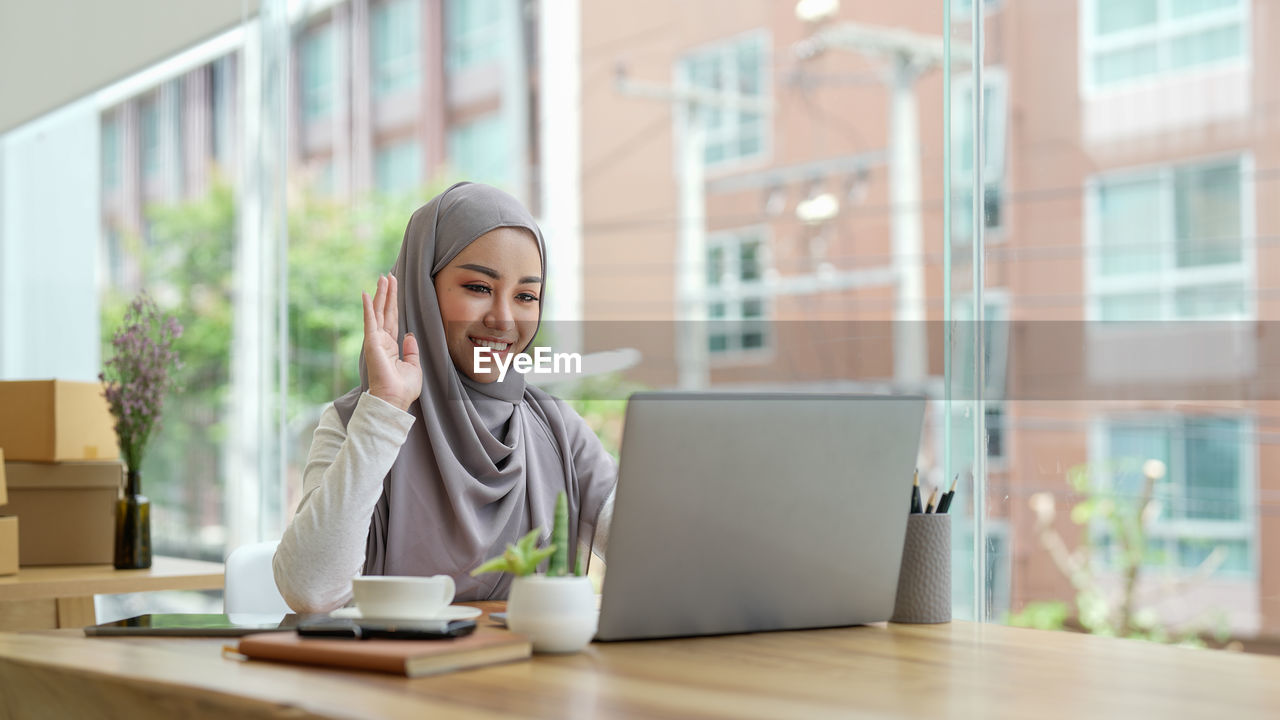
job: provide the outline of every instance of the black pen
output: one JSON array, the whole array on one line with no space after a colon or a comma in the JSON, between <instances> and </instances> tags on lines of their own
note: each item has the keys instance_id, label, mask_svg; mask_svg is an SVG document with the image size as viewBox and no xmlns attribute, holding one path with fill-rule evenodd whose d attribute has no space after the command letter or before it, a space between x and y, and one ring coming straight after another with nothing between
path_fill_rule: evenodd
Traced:
<instances>
[{"instance_id":1,"label":"black pen","mask_svg":"<svg viewBox=\"0 0 1280 720\"><path fill-rule=\"evenodd\" d=\"M919 514L923 513L923 509L921 501L918 477L918 469L916 469L913 480L913 484L911 500L911 507L910 512L913 514Z\"/></svg>"},{"instance_id":2,"label":"black pen","mask_svg":"<svg viewBox=\"0 0 1280 720\"><path fill-rule=\"evenodd\" d=\"M955 489L958 483L959 475L957 472L954 479L953 483L949 491L944 494L939 502L936 512L939 513L946 513L948 510L955 492Z\"/></svg>"}]
</instances>

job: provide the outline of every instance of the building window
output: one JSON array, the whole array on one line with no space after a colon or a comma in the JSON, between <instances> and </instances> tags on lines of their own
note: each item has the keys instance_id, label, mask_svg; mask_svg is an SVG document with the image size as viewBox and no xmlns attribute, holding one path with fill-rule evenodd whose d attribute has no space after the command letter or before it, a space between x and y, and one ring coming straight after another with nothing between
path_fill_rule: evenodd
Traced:
<instances>
[{"instance_id":1,"label":"building window","mask_svg":"<svg viewBox=\"0 0 1280 720\"><path fill-rule=\"evenodd\" d=\"M677 71L677 84L682 87L710 90L729 95L738 95L754 100L769 100L771 96L771 81L768 71L769 64L768 33L757 31L690 53L680 61ZM769 116L758 109L750 110L716 106L703 106L695 116L705 130L704 156L707 167L713 167L761 157L766 154L769 134ZM690 119L686 110L678 116L686 123Z\"/></svg>"},{"instance_id":2,"label":"building window","mask_svg":"<svg viewBox=\"0 0 1280 720\"><path fill-rule=\"evenodd\" d=\"M1002 68L990 68L983 71L983 184L983 211L986 233L997 239L1005 224L1003 209L1007 138L1007 77ZM952 242L968 242L972 240L975 225L973 219L973 167L976 149L973 130L974 92L972 75L955 79L953 86L952 121Z\"/></svg>"},{"instance_id":3,"label":"building window","mask_svg":"<svg viewBox=\"0 0 1280 720\"><path fill-rule=\"evenodd\" d=\"M445 8L446 40L446 56L449 69L456 72L470 67L494 61L499 57L502 46L497 37L501 24L501 14L507 5L500 0L446 0Z\"/></svg>"},{"instance_id":4,"label":"building window","mask_svg":"<svg viewBox=\"0 0 1280 720\"><path fill-rule=\"evenodd\" d=\"M456 126L450 130L448 138L449 158L457 179L483 182L504 187L509 183L510 177L508 169L511 162L511 135L501 113L493 113L468 123Z\"/></svg>"},{"instance_id":5,"label":"building window","mask_svg":"<svg viewBox=\"0 0 1280 720\"><path fill-rule=\"evenodd\" d=\"M101 182L104 190L111 191L117 189L121 183L121 129L119 121L114 116L103 121L101 127Z\"/></svg>"},{"instance_id":6,"label":"building window","mask_svg":"<svg viewBox=\"0 0 1280 720\"><path fill-rule=\"evenodd\" d=\"M1146 482L1141 467L1149 459L1165 462L1167 475L1156 483L1151 495L1158 508L1148 526L1146 565L1187 572L1197 569L1212 552L1220 554L1219 573L1246 574L1253 573L1252 522L1249 514L1252 470L1249 452L1253 445L1246 422L1238 418L1220 417L1167 416L1135 419L1107 419L1096 441L1100 446L1096 455L1104 462L1094 463L1106 473L1102 479L1114 502L1136 512ZM1095 528L1104 557L1120 548L1111 538L1112 528Z\"/></svg>"},{"instance_id":7,"label":"building window","mask_svg":"<svg viewBox=\"0 0 1280 720\"><path fill-rule=\"evenodd\" d=\"M326 24L307 32L301 44L302 108L304 121L308 122L327 117L333 112L335 89L336 64L335 45L335 27L331 24Z\"/></svg>"},{"instance_id":8,"label":"building window","mask_svg":"<svg viewBox=\"0 0 1280 720\"><path fill-rule=\"evenodd\" d=\"M161 162L160 157L161 140L160 135L160 113L157 98L153 95L141 101L139 109L139 142L141 173L144 180L149 180L158 176Z\"/></svg>"},{"instance_id":9,"label":"building window","mask_svg":"<svg viewBox=\"0 0 1280 720\"><path fill-rule=\"evenodd\" d=\"M1193 69L1246 61L1248 56L1249 7L1245 0L1087 0L1083 5L1082 30L1082 79L1087 88L1106 89Z\"/></svg>"},{"instance_id":10,"label":"building window","mask_svg":"<svg viewBox=\"0 0 1280 720\"><path fill-rule=\"evenodd\" d=\"M423 162L420 144L415 138L389 144L378 149L375 158L375 182L377 190L383 194L392 195L406 194L418 190L422 184L422 168Z\"/></svg>"},{"instance_id":11,"label":"building window","mask_svg":"<svg viewBox=\"0 0 1280 720\"><path fill-rule=\"evenodd\" d=\"M767 350L771 344L769 328L771 309L763 277L768 264L764 234L760 228L709 235L707 243L707 284L708 351L713 356Z\"/></svg>"},{"instance_id":12,"label":"building window","mask_svg":"<svg viewBox=\"0 0 1280 720\"><path fill-rule=\"evenodd\" d=\"M951 7L953 17L957 19L962 19L971 16L974 4L974 0L953 0ZM1001 4L1001 0L982 0L984 14L998 9Z\"/></svg>"},{"instance_id":13,"label":"building window","mask_svg":"<svg viewBox=\"0 0 1280 720\"><path fill-rule=\"evenodd\" d=\"M1248 163L1240 157L1108 176L1090 182L1090 316L1103 320L1230 319L1246 318L1250 312L1247 291L1249 272L1246 257L1250 251L1245 229L1250 226L1245 210L1247 194L1242 180Z\"/></svg>"},{"instance_id":14,"label":"building window","mask_svg":"<svg viewBox=\"0 0 1280 720\"><path fill-rule=\"evenodd\" d=\"M380 97L418 88L420 82L420 61L419 57L420 35L419 0L390 0L373 6L371 21L371 51L374 95Z\"/></svg>"}]
</instances>

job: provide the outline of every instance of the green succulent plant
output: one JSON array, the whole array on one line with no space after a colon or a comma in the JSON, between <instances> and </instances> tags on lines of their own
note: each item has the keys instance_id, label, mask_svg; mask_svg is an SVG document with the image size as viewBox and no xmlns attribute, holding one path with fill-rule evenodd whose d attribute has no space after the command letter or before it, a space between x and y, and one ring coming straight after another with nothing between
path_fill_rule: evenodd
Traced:
<instances>
[{"instance_id":1,"label":"green succulent plant","mask_svg":"<svg viewBox=\"0 0 1280 720\"><path fill-rule=\"evenodd\" d=\"M535 528L513 544L508 544L503 554L486 561L470 572L473 576L490 572L507 572L517 576L525 576L533 574L541 563L549 558L547 576L564 576L568 574L568 518L567 495L560 491L557 499L551 543L543 548L536 548L537 537L541 534L541 528ZM583 576L582 559L579 555L573 575Z\"/></svg>"}]
</instances>

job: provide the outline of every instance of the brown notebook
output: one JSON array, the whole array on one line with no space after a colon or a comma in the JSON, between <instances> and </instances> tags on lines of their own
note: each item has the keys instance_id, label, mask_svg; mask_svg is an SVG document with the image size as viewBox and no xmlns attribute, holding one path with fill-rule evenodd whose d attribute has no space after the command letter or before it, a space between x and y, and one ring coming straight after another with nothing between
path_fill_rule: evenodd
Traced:
<instances>
[{"instance_id":1,"label":"brown notebook","mask_svg":"<svg viewBox=\"0 0 1280 720\"><path fill-rule=\"evenodd\" d=\"M313 665L369 670L415 677L438 674L468 668L528 658L531 654L531 644L527 638L499 628L479 627L473 634L458 638L441 640L339 639L302 637L292 632L263 633L244 637L239 643L239 652L249 658Z\"/></svg>"}]
</instances>

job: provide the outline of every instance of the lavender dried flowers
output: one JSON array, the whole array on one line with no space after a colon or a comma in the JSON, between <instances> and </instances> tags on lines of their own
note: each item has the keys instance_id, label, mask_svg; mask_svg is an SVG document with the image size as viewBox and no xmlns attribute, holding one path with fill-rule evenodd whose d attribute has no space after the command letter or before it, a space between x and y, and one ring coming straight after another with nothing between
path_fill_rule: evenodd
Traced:
<instances>
[{"instance_id":1,"label":"lavender dried flowers","mask_svg":"<svg viewBox=\"0 0 1280 720\"><path fill-rule=\"evenodd\" d=\"M123 323L116 331L111 340L113 355L105 364L99 379L106 383L104 393L115 421L115 430L126 466L133 474L139 471L147 442L158 425L165 393L175 385L174 372L182 367L172 343L182 335L182 326L175 318L162 314L150 296L144 291L133 300L125 312Z\"/></svg>"}]
</instances>

